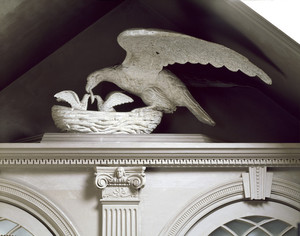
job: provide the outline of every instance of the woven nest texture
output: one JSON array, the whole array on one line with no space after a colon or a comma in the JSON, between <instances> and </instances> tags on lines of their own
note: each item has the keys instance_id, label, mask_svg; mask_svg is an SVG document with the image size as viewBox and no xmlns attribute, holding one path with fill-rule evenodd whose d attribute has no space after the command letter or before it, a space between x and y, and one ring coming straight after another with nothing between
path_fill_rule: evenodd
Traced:
<instances>
[{"instance_id":1,"label":"woven nest texture","mask_svg":"<svg viewBox=\"0 0 300 236\"><path fill-rule=\"evenodd\" d=\"M154 110L142 108L140 109L136 109L130 112L110 112L92 111L88 111L76 110L69 107L55 105L52 108L52 117L56 126L60 129L64 131L73 132L92 133L109 134L148 134L152 132L157 126L161 121L162 116L162 112Z\"/></svg>"}]
</instances>

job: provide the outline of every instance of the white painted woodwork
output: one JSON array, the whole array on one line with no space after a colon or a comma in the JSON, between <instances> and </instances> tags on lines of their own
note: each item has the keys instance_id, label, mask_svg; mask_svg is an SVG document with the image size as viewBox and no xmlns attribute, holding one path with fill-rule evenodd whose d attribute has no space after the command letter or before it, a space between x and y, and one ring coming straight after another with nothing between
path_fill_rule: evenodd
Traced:
<instances>
[{"instance_id":1,"label":"white painted woodwork","mask_svg":"<svg viewBox=\"0 0 300 236\"><path fill-rule=\"evenodd\" d=\"M52 236L53 234L47 229L45 225L44 225L36 218L24 210L22 209L7 203L1 202L0 203L0 218L5 218L20 225L20 226L24 228L28 231L35 236L35 235Z\"/></svg>"},{"instance_id":2,"label":"white painted woodwork","mask_svg":"<svg viewBox=\"0 0 300 236\"><path fill-rule=\"evenodd\" d=\"M100 227L101 227L103 236L136 236L141 235L140 231L139 216L140 218L139 207L139 190L145 186L145 167L96 167L96 174L95 183L98 188L101 189L101 198L100 200L102 221Z\"/></svg>"},{"instance_id":3,"label":"white painted woodwork","mask_svg":"<svg viewBox=\"0 0 300 236\"><path fill-rule=\"evenodd\" d=\"M281 220L290 224L295 228L300 219L300 215L298 211L290 207L274 202L268 202L264 204L260 202L254 202L250 203L246 202L237 202L224 207L212 213L200 221L195 224L186 235L187 236L209 235L213 231L220 226L232 220L236 219L240 217L249 216L266 216Z\"/></svg>"},{"instance_id":4,"label":"white painted woodwork","mask_svg":"<svg viewBox=\"0 0 300 236\"><path fill-rule=\"evenodd\" d=\"M273 173L271 194L262 204L273 202L279 202L283 205L291 205L295 208L299 208L300 162L300 144L242 143L209 143L201 142L202 136L198 135L173 135L169 134L159 135L100 136L96 135L91 136L72 134L51 134L42 143L28 143L0 144L0 178L13 182L27 189L32 189L48 200L64 214L66 221L76 228L74 235L87 236L98 236L102 234L103 208L108 210L108 217L113 216L108 234L122 231L118 219L122 219L120 209L125 209L129 213L137 209L137 218L129 224L134 229L141 232L138 236L148 236L159 235L163 230L172 223L177 223L176 219L200 201L204 199L210 203L197 205L199 214L195 214L195 218L190 218L186 225L188 230L204 215L219 209L218 203L227 205L232 200L255 202L245 198L242 174L248 174L250 168L260 168L267 167L268 173ZM147 181L144 188L138 191L138 199L127 199L121 203L118 199L117 204L111 199L101 199L101 191L95 184L95 167L109 167L115 169L121 166L127 168L148 167L145 171ZM218 195L218 191L226 186L222 194ZM283 209L281 214L290 214ZM232 189L230 183L236 183Z\"/></svg>"},{"instance_id":5,"label":"white painted woodwork","mask_svg":"<svg viewBox=\"0 0 300 236\"><path fill-rule=\"evenodd\" d=\"M273 173L267 173L267 168L265 167L249 167L249 173L242 173L244 189L245 196L246 198L250 198L252 200L263 200L270 196L271 194L272 179Z\"/></svg>"},{"instance_id":6,"label":"white painted woodwork","mask_svg":"<svg viewBox=\"0 0 300 236\"><path fill-rule=\"evenodd\" d=\"M122 205L121 203L102 201L102 236L138 236L139 226L138 221L139 215L138 202L124 202Z\"/></svg>"}]
</instances>

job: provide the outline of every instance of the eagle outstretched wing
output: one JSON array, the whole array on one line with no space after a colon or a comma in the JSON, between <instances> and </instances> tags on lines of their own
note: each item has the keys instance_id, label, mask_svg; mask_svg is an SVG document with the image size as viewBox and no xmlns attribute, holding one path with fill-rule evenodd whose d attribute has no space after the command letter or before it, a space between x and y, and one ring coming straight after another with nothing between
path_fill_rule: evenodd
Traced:
<instances>
[{"instance_id":1,"label":"eagle outstretched wing","mask_svg":"<svg viewBox=\"0 0 300 236\"><path fill-rule=\"evenodd\" d=\"M245 74L252 77L256 76L266 83L271 84L272 82L269 76L245 57L238 53L224 46L182 34L153 29L130 29L119 34L118 39L120 46L126 50L127 54L125 59L121 65L130 69L139 70L144 73L146 72L151 74L155 77L163 68L165 66L176 63L184 64L188 62L194 64L199 63L205 65L208 63L218 68L224 66L228 69L235 72L239 70Z\"/></svg>"}]
</instances>

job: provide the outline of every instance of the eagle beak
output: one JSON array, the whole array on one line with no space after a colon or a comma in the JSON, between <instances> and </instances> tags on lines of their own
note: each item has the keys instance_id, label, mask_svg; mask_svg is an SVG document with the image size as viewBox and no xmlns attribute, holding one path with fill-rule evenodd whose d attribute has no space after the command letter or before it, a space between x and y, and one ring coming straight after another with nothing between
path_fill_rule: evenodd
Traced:
<instances>
[{"instance_id":1,"label":"eagle beak","mask_svg":"<svg viewBox=\"0 0 300 236\"><path fill-rule=\"evenodd\" d=\"M89 90L91 101L92 105L93 104L95 100L95 97L91 89Z\"/></svg>"}]
</instances>

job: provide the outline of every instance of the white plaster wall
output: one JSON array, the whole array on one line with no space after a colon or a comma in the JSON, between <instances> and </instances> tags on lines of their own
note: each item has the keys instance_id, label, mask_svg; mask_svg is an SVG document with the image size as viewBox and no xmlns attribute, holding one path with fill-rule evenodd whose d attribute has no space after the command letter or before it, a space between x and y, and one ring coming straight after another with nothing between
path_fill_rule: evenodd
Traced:
<instances>
[{"instance_id":1,"label":"white plaster wall","mask_svg":"<svg viewBox=\"0 0 300 236\"><path fill-rule=\"evenodd\" d=\"M158 235L165 225L182 210L185 205L191 201L194 197L200 193L204 193L212 189L213 187L218 186L222 183L239 178L241 175L241 170L223 169L224 170L216 169L211 169L210 171L207 169L180 169L176 168L167 170L159 169L147 169L146 174L147 180L145 188L141 192L141 204L143 236L151 236Z\"/></svg>"},{"instance_id":2,"label":"white plaster wall","mask_svg":"<svg viewBox=\"0 0 300 236\"><path fill-rule=\"evenodd\" d=\"M242 172L246 172L247 168L236 169L222 168L224 169L214 168L187 168L183 169L177 168L169 169L157 168L148 168L146 171L146 184L140 193L140 203L142 236L154 236L158 235L165 225L182 210L184 206L192 200L195 196L208 191L223 184L240 177ZM0 169L0 177L18 182L36 190L58 206L72 222L78 231L83 236L100 236L100 218L99 199L100 193L94 183L94 174L95 170L92 168L64 168L60 167L42 168L4 168ZM300 184L300 173L299 169L275 169L271 170L274 172L274 177L282 178Z\"/></svg>"},{"instance_id":3,"label":"white plaster wall","mask_svg":"<svg viewBox=\"0 0 300 236\"><path fill-rule=\"evenodd\" d=\"M195 169L148 169L146 173L147 179L145 188L141 192L141 204L142 220L143 236L149 236L158 235L165 225L184 209L185 206L202 193L204 194L209 191L223 184L241 177L241 172L247 172L247 168L235 169L224 168L222 169L213 168L207 169L203 168ZM283 168L276 168L269 170L274 173L274 177L288 180L295 183L300 184L300 173L299 168L281 169Z\"/></svg>"}]
</instances>

